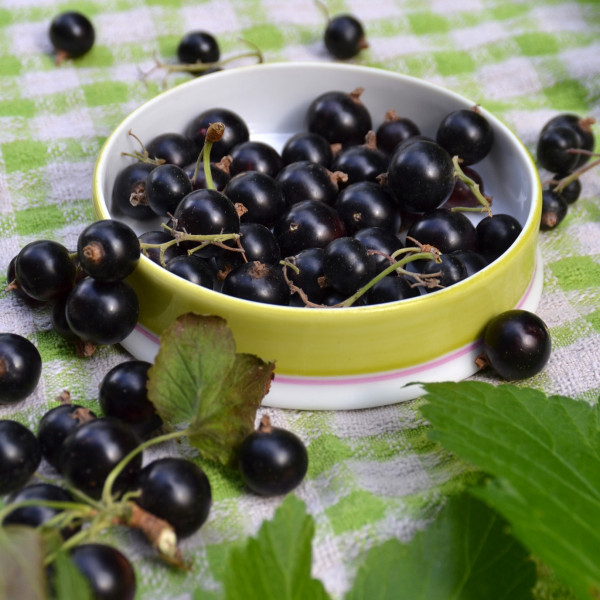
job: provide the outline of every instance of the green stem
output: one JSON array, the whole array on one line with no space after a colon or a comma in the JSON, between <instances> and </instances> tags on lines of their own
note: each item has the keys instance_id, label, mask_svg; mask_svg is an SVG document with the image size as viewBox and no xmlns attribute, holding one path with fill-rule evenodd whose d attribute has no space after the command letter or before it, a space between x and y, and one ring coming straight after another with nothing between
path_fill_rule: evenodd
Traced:
<instances>
[{"instance_id":1,"label":"green stem","mask_svg":"<svg viewBox=\"0 0 600 600\"><path fill-rule=\"evenodd\" d=\"M342 307L349 307L379 281L391 273L399 269L410 262L423 259L426 260L434 260L439 263L439 256L432 252L416 252L416 253L409 255L387 267L351 296L337 306ZM412 250L404 248L397 253L404 252Z\"/></svg>"},{"instance_id":2,"label":"green stem","mask_svg":"<svg viewBox=\"0 0 600 600\"><path fill-rule=\"evenodd\" d=\"M454 156L452 160L456 177L468 186L481 205L481 207L454 207L450 210L455 211L478 212L488 212L489 216L492 216L491 206L489 201L481 192L478 184L464 173L460 166L459 161L460 160L458 156Z\"/></svg>"},{"instance_id":3,"label":"green stem","mask_svg":"<svg viewBox=\"0 0 600 600\"><path fill-rule=\"evenodd\" d=\"M206 184L206 188L214 190L216 189L213 179L211 170L210 159L210 155L213 143L213 142L206 140L204 145L203 152L203 165L205 177Z\"/></svg>"},{"instance_id":4,"label":"green stem","mask_svg":"<svg viewBox=\"0 0 600 600\"><path fill-rule=\"evenodd\" d=\"M117 478L125 468L130 461L147 448L160 443L187 436L190 430L184 429L164 434L148 440L142 443L126 455L112 470L105 481L103 488L101 497L102 503L106 506L110 506L114 504L112 489Z\"/></svg>"},{"instance_id":5,"label":"green stem","mask_svg":"<svg viewBox=\"0 0 600 600\"><path fill-rule=\"evenodd\" d=\"M12 512L20 508L31 506L42 506L56 509L64 511L76 511L84 515L88 513L94 512L99 508L80 503L67 501L55 501L36 499L31 499L8 504L0 510L0 523Z\"/></svg>"},{"instance_id":6,"label":"green stem","mask_svg":"<svg viewBox=\"0 0 600 600\"><path fill-rule=\"evenodd\" d=\"M581 167L559 181L559 183L552 190L559 193L565 189L570 183L579 178L582 174L595 167L600 165L600 158L596 160Z\"/></svg>"}]
</instances>

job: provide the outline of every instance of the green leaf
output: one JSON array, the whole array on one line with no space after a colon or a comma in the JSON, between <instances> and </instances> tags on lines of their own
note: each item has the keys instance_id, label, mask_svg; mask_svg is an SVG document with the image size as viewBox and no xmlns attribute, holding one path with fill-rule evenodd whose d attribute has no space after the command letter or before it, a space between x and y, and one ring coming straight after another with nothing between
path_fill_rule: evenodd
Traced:
<instances>
[{"instance_id":1,"label":"green leaf","mask_svg":"<svg viewBox=\"0 0 600 600\"><path fill-rule=\"evenodd\" d=\"M506 521L483 502L464 492L449 499L435 521L426 529L417 533L407 546L394 539L370 550L364 563L359 570L352 590L345 596L345 600L479 600L492 598L496 600L529 600L533 598L531 591L536 579L535 564L528 559L529 555L520 543L508 533Z\"/></svg>"},{"instance_id":2,"label":"green leaf","mask_svg":"<svg viewBox=\"0 0 600 600\"><path fill-rule=\"evenodd\" d=\"M287 496L276 512L272 520L263 522L256 538L250 538L244 547L232 549L229 559L224 579L225 600L307 600L324 600L329 598L321 581L311 578L312 549L311 545L314 532L314 519L306 514L304 503L294 496Z\"/></svg>"},{"instance_id":3,"label":"green leaf","mask_svg":"<svg viewBox=\"0 0 600 600\"><path fill-rule=\"evenodd\" d=\"M224 320L215 316L204 316L188 313L178 318L161 336L160 349L149 372L148 391L149 398L164 421L174 427L186 428L191 444L198 448L204 457L226 464L232 460L236 448L246 435L253 431L256 412L269 388L273 375L274 364L265 362L253 355L236 353L235 342L231 331Z\"/></svg>"},{"instance_id":4,"label":"green leaf","mask_svg":"<svg viewBox=\"0 0 600 600\"><path fill-rule=\"evenodd\" d=\"M55 597L60 599L77 600L93 600L92 592L89 583L87 579L69 558L65 552L60 552L55 556L53 581L55 592Z\"/></svg>"},{"instance_id":5,"label":"green leaf","mask_svg":"<svg viewBox=\"0 0 600 600\"><path fill-rule=\"evenodd\" d=\"M598 404L593 406L561 396L547 396L536 390L508 385L495 386L479 382L425 384L427 402L421 410L433 427L429 435L450 450L495 477L476 493L492 505L511 523L512 531L531 552L543 560L581 599L600 598L600 450L600 416Z\"/></svg>"},{"instance_id":6,"label":"green leaf","mask_svg":"<svg viewBox=\"0 0 600 600\"><path fill-rule=\"evenodd\" d=\"M34 528L17 526L0 527L0 600L44 600L46 596L46 579L43 565L44 551L44 546L42 537Z\"/></svg>"}]
</instances>

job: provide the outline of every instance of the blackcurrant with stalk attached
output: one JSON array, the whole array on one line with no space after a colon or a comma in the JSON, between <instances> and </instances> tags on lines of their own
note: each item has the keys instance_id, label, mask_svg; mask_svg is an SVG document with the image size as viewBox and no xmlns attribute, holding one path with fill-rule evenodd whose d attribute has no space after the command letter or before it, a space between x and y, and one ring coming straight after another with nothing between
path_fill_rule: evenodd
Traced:
<instances>
[{"instance_id":1,"label":"blackcurrant with stalk attached","mask_svg":"<svg viewBox=\"0 0 600 600\"><path fill-rule=\"evenodd\" d=\"M178 60L182 63L192 64L197 63L215 63L219 61L220 57L220 50L219 45L216 39L211 33L201 30L195 30L187 33L180 39L177 49L177 54Z\"/></svg>"},{"instance_id":2,"label":"blackcurrant with stalk attached","mask_svg":"<svg viewBox=\"0 0 600 600\"><path fill-rule=\"evenodd\" d=\"M148 174L145 184L145 189L146 201L156 215L163 217L173 214L181 200L188 194L192 192L192 184L188 175L182 167L172 164L167 163L156 167Z\"/></svg>"},{"instance_id":3,"label":"blackcurrant with stalk attached","mask_svg":"<svg viewBox=\"0 0 600 600\"><path fill-rule=\"evenodd\" d=\"M56 58L57 64L68 58L77 58L87 53L93 46L95 39L95 30L90 20L84 15L75 11L68 11L58 15L50 22L49 33L50 40L57 53Z\"/></svg>"}]
</instances>

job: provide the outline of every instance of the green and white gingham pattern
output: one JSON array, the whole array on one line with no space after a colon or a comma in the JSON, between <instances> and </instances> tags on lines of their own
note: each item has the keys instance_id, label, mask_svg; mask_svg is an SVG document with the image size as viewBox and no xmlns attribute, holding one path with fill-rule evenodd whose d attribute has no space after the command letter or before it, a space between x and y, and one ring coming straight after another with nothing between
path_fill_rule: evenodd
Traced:
<instances>
[{"instance_id":1,"label":"green and white gingham pattern","mask_svg":"<svg viewBox=\"0 0 600 600\"><path fill-rule=\"evenodd\" d=\"M330 61L322 42L324 11L311 0L87 0L71 4L52 0L2 0L0 7L0 272L24 244L36 238L52 238L74 248L79 231L91 221L91 174L103 140L128 112L160 91L162 74L155 71L143 82L139 75L154 65L153 54L173 62L178 39L190 29L205 29L217 35L225 58L248 49L243 40L261 47L266 61ZM563 110L600 119L600 7L598 0L417 0L332 0L327 3L331 15L349 11L363 21L370 46L352 62L419 76L468 96L499 116L534 153L537 136L544 122ZM408 541L416 530L425 527L440 499L470 476L466 467L429 441L415 401L386 407L352 412L309 412L266 409L275 424L290 428L307 441L310 455L309 476L297 491L316 520L313 574L322 579L332 596L339 599L351 584L357 566L370 546L392 537ZM583 176L583 193L559 228L539 236L546 284L538 313L550 326L555 349L545 371L525 383L546 390L595 403L600 392L600 173L592 170ZM188 598L195 587L218 590L217 576L230 547L256 532L263 519L271 517L281 499L261 499L241 492L223 473L207 465L215 502L206 526L182 544L184 554L195 562L192 573L177 573L148 559L154 552L130 533L118 532L110 536L132 559L137 569L140 599ZM108 369L129 357L118 347L101 348L91 359L76 359L69 345L52 331L48 309L27 307L15 296L0 290L0 331L23 334L38 346L44 361L42 380L32 396L18 405L0 408L0 418L17 418L35 430L40 416L66 388L77 402L96 408L98 385ZM47 33L49 23L56 14L70 8L86 13L94 23L97 35L93 51L78 60L55 66ZM166 445L155 450L153 456L182 452L179 446ZM166 82L171 87L189 76L172 74Z\"/></svg>"}]
</instances>

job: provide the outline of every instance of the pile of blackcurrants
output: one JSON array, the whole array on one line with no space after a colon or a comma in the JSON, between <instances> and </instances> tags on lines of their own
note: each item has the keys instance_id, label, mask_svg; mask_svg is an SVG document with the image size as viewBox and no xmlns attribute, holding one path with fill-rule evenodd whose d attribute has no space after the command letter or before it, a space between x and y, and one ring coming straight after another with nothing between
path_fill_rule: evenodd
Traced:
<instances>
[{"instance_id":1,"label":"pile of blackcurrants","mask_svg":"<svg viewBox=\"0 0 600 600\"><path fill-rule=\"evenodd\" d=\"M582 188L579 176L588 170L600 164L600 157L590 163L590 159L594 154L595 138L591 127L596 121L592 118L584 118L572 113L561 113L548 121L540 133L537 143L537 165L554 175L544 185L542 200L543 204L542 209L541 230L553 229L562 222L568 211L568 207L579 198Z\"/></svg>"},{"instance_id":2,"label":"pile of blackcurrants","mask_svg":"<svg viewBox=\"0 0 600 600\"><path fill-rule=\"evenodd\" d=\"M142 252L171 272L206 287L247 300L293 306L350 306L394 301L432 291L457 283L499 257L516 240L522 225L510 214L491 215L490 198L483 194L483 182L472 166L486 157L493 144L493 129L477 107L453 111L440 122L435 139L424 136L414 122L391 111L375 132L370 113L360 98L361 88L350 93L331 91L316 97L306 112L307 129L292 136L279 151L265 142L250 140L248 127L240 115L226 108L207 109L190 121L184 131L161 133L132 155L137 159L121 169L114 183L111 211L115 218L134 218L140 225L162 219L161 228L151 228L140 236ZM475 226L464 211L488 213ZM207 141L211 125L219 124L219 137Z\"/></svg>"}]
</instances>

